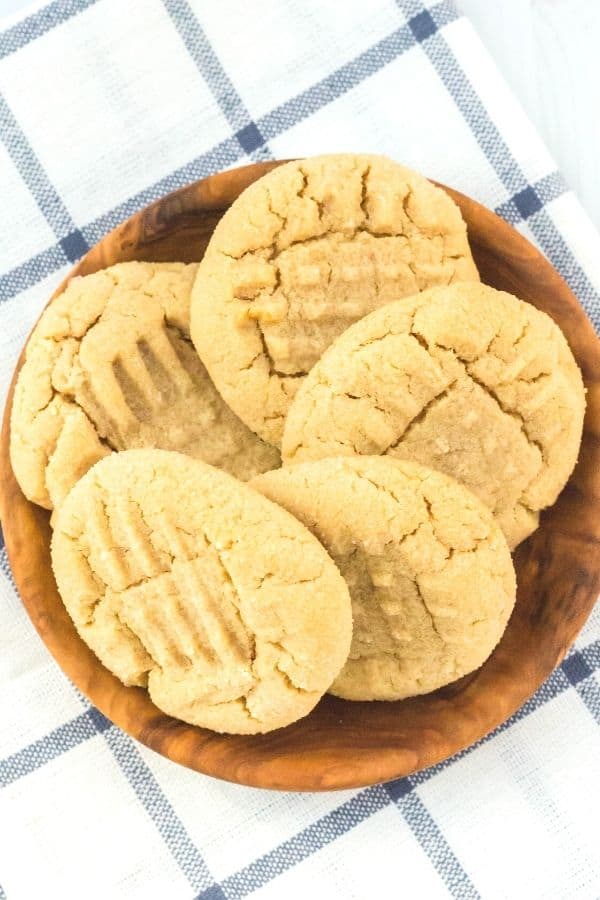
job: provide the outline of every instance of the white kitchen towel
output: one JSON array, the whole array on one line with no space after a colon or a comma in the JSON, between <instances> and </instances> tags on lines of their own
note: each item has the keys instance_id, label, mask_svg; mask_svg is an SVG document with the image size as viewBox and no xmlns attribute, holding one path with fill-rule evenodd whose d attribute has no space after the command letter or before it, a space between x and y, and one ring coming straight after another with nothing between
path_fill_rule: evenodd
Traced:
<instances>
[{"instance_id":1,"label":"white kitchen towel","mask_svg":"<svg viewBox=\"0 0 600 900\"><path fill-rule=\"evenodd\" d=\"M3 400L19 349L44 302L75 260L110 228L146 203L187 182L244 161L346 150L385 153L469 194L495 210L540 246L578 295L597 327L600 323L600 240L535 132L501 79L469 24L450 2L422 3L415 0L253 0L56 0L0 33L0 392ZM104 898L305 899L370 898L597 898L600 894L598 799L600 784L600 615L591 618L570 655L522 710L486 740L444 764L411 777L365 790L303 795L262 791L223 783L180 768L129 739L86 702L52 661L20 605L3 548L0 555L0 894L10 900Z\"/></svg>"}]
</instances>

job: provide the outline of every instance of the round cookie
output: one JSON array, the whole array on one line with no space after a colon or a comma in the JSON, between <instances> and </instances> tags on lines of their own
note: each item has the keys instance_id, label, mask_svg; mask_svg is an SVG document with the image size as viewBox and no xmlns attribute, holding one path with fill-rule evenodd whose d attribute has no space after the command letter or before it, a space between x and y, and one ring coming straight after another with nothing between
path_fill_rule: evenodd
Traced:
<instances>
[{"instance_id":1,"label":"round cookie","mask_svg":"<svg viewBox=\"0 0 600 900\"><path fill-rule=\"evenodd\" d=\"M481 665L490 654L503 633L514 604L516 587L515 576L507 543L489 510L457 481L417 464L376 457L358 457L321 460L266 473L253 479L252 485L295 515L319 538L346 579L351 595L354 627L350 657L329 692L348 700L394 700L428 692L457 679Z\"/></svg>"},{"instance_id":2,"label":"round cookie","mask_svg":"<svg viewBox=\"0 0 600 900\"><path fill-rule=\"evenodd\" d=\"M231 411L215 389L189 338L189 302L197 265L128 262L71 280L64 292L48 305L28 342L25 361L17 380L11 417L11 463L22 490L30 500L48 508L57 507L70 488L93 463L113 450L150 446L178 450L223 468L243 480L281 464L277 452L258 438Z\"/></svg>"},{"instance_id":3,"label":"round cookie","mask_svg":"<svg viewBox=\"0 0 600 900\"><path fill-rule=\"evenodd\" d=\"M413 460L449 474L468 486L494 513L512 548L525 538L538 526L539 511L554 502L573 469L577 458L585 408L585 394L581 375L562 331L547 315L513 296L481 284L468 283L436 288L379 309L351 327L330 347L305 380L288 414L283 439L283 459L289 463L353 454L380 455Z\"/></svg>"},{"instance_id":4,"label":"round cookie","mask_svg":"<svg viewBox=\"0 0 600 900\"><path fill-rule=\"evenodd\" d=\"M258 733L287 725L310 712L344 664L350 647L352 625L349 592L334 563L311 533L290 514L225 473L177 452L147 449L126 451L102 459L75 485L58 510L51 547L52 563L59 591L81 637L114 674L128 685L147 685L152 701L163 711L191 723L223 732Z\"/></svg>"},{"instance_id":5,"label":"round cookie","mask_svg":"<svg viewBox=\"0 0 600 900\"><path fill-rule=\"evenodd\" d=\"M461 213L450 197L423 177L381 156L340 154L299 160L278 167L246 189L218 223L199 269L192 295L191 334L195 345L220 393L248 426L272 444L280 446L284 417L302 380L330 343L352 323L380 305L434 285L461 280L478 280Z\"/></svg>"}]
</instances>

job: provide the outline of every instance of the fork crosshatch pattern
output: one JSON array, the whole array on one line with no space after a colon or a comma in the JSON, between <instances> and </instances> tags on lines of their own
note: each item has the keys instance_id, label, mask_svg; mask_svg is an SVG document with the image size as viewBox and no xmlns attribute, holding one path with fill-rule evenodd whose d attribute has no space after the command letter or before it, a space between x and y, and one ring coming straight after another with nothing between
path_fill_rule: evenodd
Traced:
<instances>
[{"instance_id":1,"label":"fork crosshatch pattern","mask_svg":"<svg viewBox=\"0 0 600 900\"><path fill-rule=\"evenodd\" d=\"M329 4L314 0L203 3L199 0L55 0L0 33L0 391L3 400L19 350L46 299L78 257L116 223L167 192L212 172L249 161L345 150L385 153L453 186L493 208L545 251L600 327L600 240L467 22L450 2L384 1ZM368 898L410 891L423 898L598 898L600 885L595 802L600 781L600 615L593 615L567 658L518 714L482 742L437 767L385 785L345 793L279 794L226 784L177 767L129 739L86 702L51 660L19 603L3 546L0 553L0 898L60 897L219 898Z\"/></svg>"}]
</instances>

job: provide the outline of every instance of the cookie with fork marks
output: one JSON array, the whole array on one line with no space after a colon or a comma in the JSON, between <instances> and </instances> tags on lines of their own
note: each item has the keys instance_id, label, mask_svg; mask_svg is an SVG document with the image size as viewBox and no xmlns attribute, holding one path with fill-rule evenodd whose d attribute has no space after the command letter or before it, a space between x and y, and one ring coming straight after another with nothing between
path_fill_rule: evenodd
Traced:
<instances>
[{"instance_id":1,"label":"cookie with fork marks","mask_svg":"<svg viewBox=\"0 0 600 900\"><path fill-rule=\"evenodd\" d=\"M71 486L92 464L112 451L150 446L181 451L226 470L243 480L279 465L279 454L253 434L224 403L192 346L189 335L189 308L191 287L197 268L196 264L128 262L71 280L64 292L49 304L28 342L25 361L16 385L11 424L11 463L22 490L31 501L48 508L57 507Z\"/></svg>"},{"instance_id":2,"label":"cookie with fork marks","mask_svg":"<svg viewBox=\"0 0 600 900\"><path fill-rule=\"evenodd\" d=\"M291 514L227 474L181 453L158 450L133 450L113 454L98 462L74 487L57 511L52 544L52 563L61 597L81 636L104 664L126 684L147 686L153 702L165 712L191 723L222 732L256 733L282 727L309 713L341 669L349 652L352 628L350 597L343 578L319 541Z\"/></svg>"},{"instance_id":3,"label":"cookie with fork marks","mask_svg":"<svg viewBox=\"0 0 600 900\"><path fill-rule=\"evenodd\" d=\"M274 169L246 189L218 223L198 271L191 302L191 337L218 390L241 419L265 440L279 447L286 413L305 376L335 338L356 321L382 305L434 285L479 278L468 243L466 226L460 210L447 193L420 175L384 157L373 155L335 154L297 160Z\"/></svg>"}]
</instances>

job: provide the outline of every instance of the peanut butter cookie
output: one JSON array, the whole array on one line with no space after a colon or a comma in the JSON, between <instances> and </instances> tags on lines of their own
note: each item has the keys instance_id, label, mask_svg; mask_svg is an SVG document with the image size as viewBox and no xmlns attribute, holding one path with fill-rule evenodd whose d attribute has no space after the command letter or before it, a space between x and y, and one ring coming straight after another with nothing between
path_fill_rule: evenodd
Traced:
<instances>
[{"instance_id":1,"label":"peanut butter cookie","mask_svg":"<svg viewBox=\"0 0 600 900\"><path fill-rule=\"evenodd\" d=\"M460 211L448 195L421 176L385 158L347 154L316 157L289 163L270 172L243 192L219 222L200 267L192 295L191 336L220 393L245 423L266 440L279 447L287 408L305 376L331 342L352 323L383 304L431 286L461 280L478 280Z\"/></svg>"},{"instance_id":2,"label":"peanut butter cookie","mask_svg":"<svg viewBox=\"0 0 600 900\"><path fill-rule=\"evenodd\" d=\"M563 333L545 313L511 295L481 284L467 283L435 288L385 306L349 328L327 351L303 383L289 412L283 439L283 458L288 463L354 454L383 455L416 461L451 475L467 486L493 511L512 548L537 528L540 510L554 503L574 468L580 444L586 398L581 375Z\"/></svg>"},{"instance_id":3,"label":"peanut butter cookie","mask_svg":"<svg viewBox=\"0 0 600 900\"><path fill-rule=\"evenodd\" d=\"M216 391L189 338L189 302L196 265L129 262L72 280L64 292L47 307L27 344L26 359L16 386L11 421L11 465L27 498L49 509L57 506L73 484L93 463L114 450L151 446L179 450L223 468L243 480L280 464L278 452L263 442L234 415Z\"/></svg>"},{"instance_id":4,"label":"peanut butter cookie","mask_svg":"<svg viewBox=\"0 0 600 900\"><path fill-rule=\"evenodd\" d=\"M308 462L255 477L252 485L295 515L319 538L339 567L350 589L354 626L349 659L332 686L331 693L349 700L394 700L431 691L479 667L490 654L503 633L514 604L516 587L514 571L507 543L489 510L470 492L454 480L412 462L404 462L378 457L356 457Z\"/></svg>"},{"instance_id":5,"label":"peanut butter cookie","mask_svg":"<svg viewBox=\"0 0 600 900\"><path fill-rule=\"evenodd\" d=\"M57 510L52 545L52 563L61 597L80 634L100 659L125 684L147 686L153 702L164 711L185 721L222 732L255 733L282 727L310 712L346 661L351 639L351 606L347 588L337 568L315 537L286 511L227 474L182 454L161 450L132 450L108 455L83 476Z\"/></svg>"}]
</instances>

